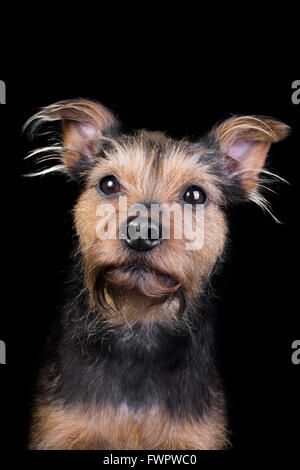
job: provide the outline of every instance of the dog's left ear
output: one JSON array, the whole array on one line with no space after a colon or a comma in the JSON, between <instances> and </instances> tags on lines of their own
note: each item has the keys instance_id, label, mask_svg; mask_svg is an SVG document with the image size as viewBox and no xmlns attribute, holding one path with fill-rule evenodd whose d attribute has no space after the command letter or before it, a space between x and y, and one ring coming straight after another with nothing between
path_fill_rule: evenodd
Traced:
<instances>
[{"instance_id":1,"label":"dog's left ear","mask_svg":"<svg viewBox=\"0 0 300 470\"><path fill-rule=\"evenodd\" d=\"M255 189L258 183L259 175L265 163L271 143L277 142L285 138L289 132L289 127L279 121L268 118L252 116L242 116L240 117L233 117L227 120L213 129L212 134L217 141L219 150L223 156L225 168L231 176L236 176L249 197Z\"/></svg>"}]
</instances>

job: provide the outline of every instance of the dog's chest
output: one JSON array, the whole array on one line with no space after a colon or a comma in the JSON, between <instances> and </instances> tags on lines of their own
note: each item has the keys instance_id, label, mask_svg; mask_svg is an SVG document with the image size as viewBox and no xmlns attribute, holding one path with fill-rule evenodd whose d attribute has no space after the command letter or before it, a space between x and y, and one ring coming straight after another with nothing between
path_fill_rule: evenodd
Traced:
<instances>
[{"instance_id":1,"label":"dog's chest","mask_svg":"<svg viewBox=\"0 0 300 470\"><path fill-rule=\"evenodd\" d=\"M41 407L37 412L37 422L41 425L37 432L35 447L40 449L99 450L120 449L124 450L167 449L220 449L225 447L227 442L226 437L225 421L222 413L210 411L203 419L194 420L180 419L166 415L158 407L136 413L124 405L116 408L106 407L99 409L62 408L58 405L47 407Z\"/></svg>"}]
</instances>

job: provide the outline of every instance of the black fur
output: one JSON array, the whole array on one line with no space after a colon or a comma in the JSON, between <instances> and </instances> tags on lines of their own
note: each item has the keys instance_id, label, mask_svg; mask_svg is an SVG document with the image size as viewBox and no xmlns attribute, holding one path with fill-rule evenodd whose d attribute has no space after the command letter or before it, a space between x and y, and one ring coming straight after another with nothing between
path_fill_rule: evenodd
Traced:
<instances>
[{"instance_id":1,"label":"black fur","mask_svg":"<svg viewBox=\"0 0 300 470\"><path fill-rule=\"evenodd\" d=\"M96 314L90 313L87 318L88 301L86 294L78 295L82 288L81 273L76 273L63 314L55 326L47 343L41 377L39 393L52 402L58 400L66 406L80 403L118 406L123 403L136 410L157 404L171 415L184 416L201 416L210 405L212 391L218 395L221 403L223 399L220 380L216 369L214 343L214 315L209 295L203 295L197 301L193 310L186 311L175 329L172 325L155 324L151 327L133 326L131 331L127 326L109 327Z\"/></svg>"},{"instance_id":2,"label":"black fur","mask_svg":"<svg viewBox=\"0 0 300 470\"><path fill-rule=\"evenodd\" d=\"M130 330L127 325L110 327L97 313L87 313L89 309L87 293L83 285L83 277L79 263L73 270L71 286L62 315L53 330L47 343L38 392L51 402L58 401L67 407L76 404L93 404L118 406L125 403L134 410L151 408L155 403L172 415L180 417L193 416L202 416L211 404L213 392L213 404L223 410L223 391L216 365L214 339L214 309L212 304L209 278L192 309L186 310L184 294L181 298L181 316L175 327L173 323L167 324L155 323L151 326L134 325ZM224 208L245 198L245 194L237 181L229 177L223 166L221 156L215 148L215 153L202 154L201 161L209 163L211 172L219 177L224 201ZM99 153L93 161L83 161L78 167L72 170L75 178L91 170L96 161L105 156L100 148ZM158 145L155 165L159 166L162 150ZM191 152L203 147L204 141L191 145ZM101 275L96 289L101 292ZM103 299L99 298L103 308L108 308ZM221 264L221 258L215 267L214 273ZM210 142L213 150L216 143Z\"/></svg>"}]
</instances>

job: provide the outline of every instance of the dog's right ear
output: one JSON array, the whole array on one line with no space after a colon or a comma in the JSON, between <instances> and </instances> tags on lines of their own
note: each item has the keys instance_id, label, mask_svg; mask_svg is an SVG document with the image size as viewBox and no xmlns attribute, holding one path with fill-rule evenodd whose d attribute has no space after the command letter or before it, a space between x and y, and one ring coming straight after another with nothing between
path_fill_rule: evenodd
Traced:
<instances>
[{"instance_id":1,"label":"dog's right ear","mask_svg":"<svg viewBox=\"0 0 300 470\"><path fill-rule=\"evenodd\" d=\"M116 132L119 127L118 121L109 110L99 103L94 101L82 99L76 99L57 102L44 108L28 120L25 126L32 125L33 131L44 122L61 120L63 132L63 147L60 151L65 169L65 170L70 171L82 163L87 162L95 156L99 151L100 139Z\"/></svg>"}]
</instances>

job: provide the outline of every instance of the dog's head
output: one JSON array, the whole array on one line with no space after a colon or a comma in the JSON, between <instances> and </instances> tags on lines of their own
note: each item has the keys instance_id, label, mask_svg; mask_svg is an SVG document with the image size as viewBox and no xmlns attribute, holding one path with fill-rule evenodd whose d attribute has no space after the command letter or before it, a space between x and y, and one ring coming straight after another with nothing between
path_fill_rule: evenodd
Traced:
<instances>
[{"instance_id":1,"label":"dog's head","mask_svg":"<svg viewBox=\"0 0 300 470\"><path fill-rule=\"evenodd\" d=\"M228 229L226 215L229 206L242 201L250 200L263 203L259 191L260 180L270 144L284 138L289 130L285 124L271 119L252 116L232 117L216 127L200 141L174 140L159 132L139 131L130 135L124 135L116 118L103 106L97 102L78 99L56 103L43 109L30 120L34 127L45 121L62 120L63 143L53 149L61 161L51 169L62 171L80 182L82 191L74 210L75 221L82 256L85 285L89 292L91 308L113 313L114 320L132 322L175 317L197 298L223 251ZM52 170L47 168L41 174Z\"/></svg>"}]
</instances>

